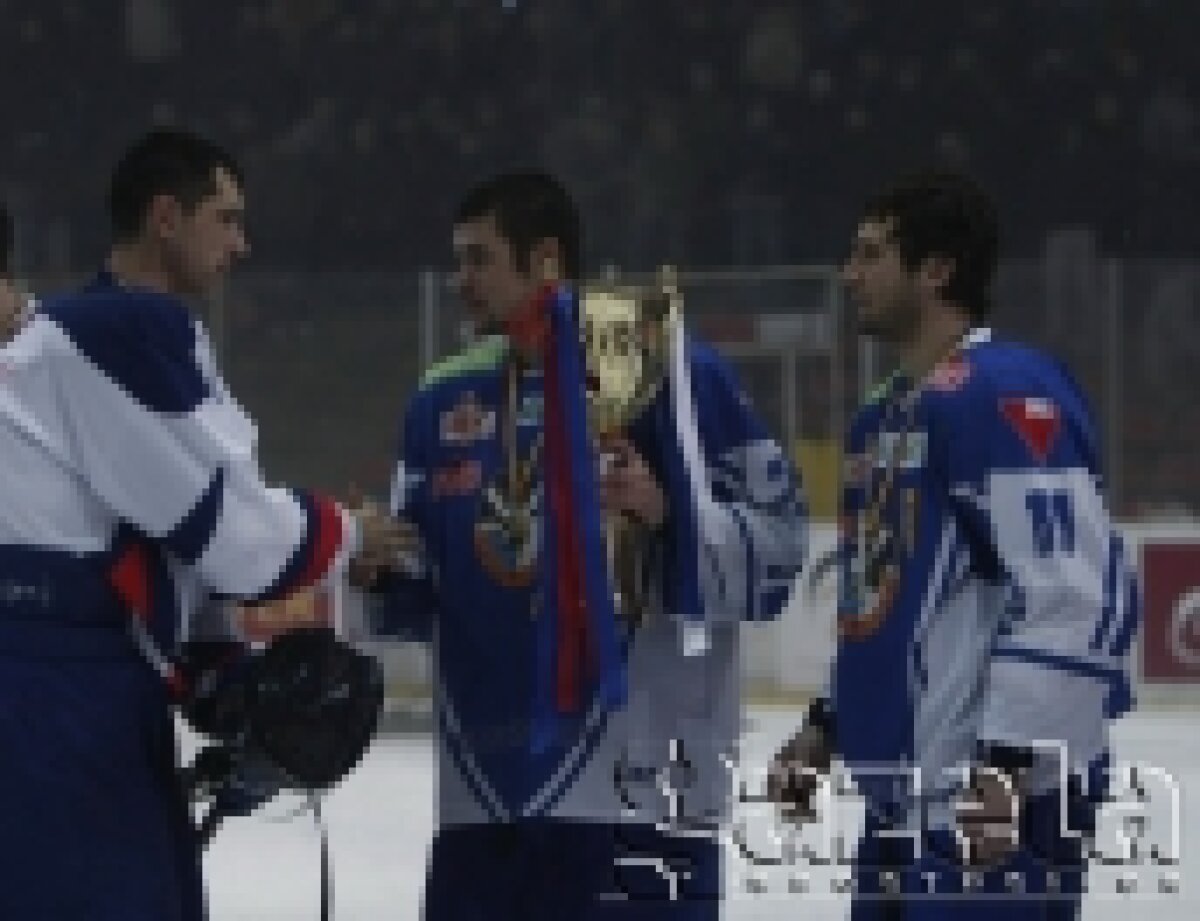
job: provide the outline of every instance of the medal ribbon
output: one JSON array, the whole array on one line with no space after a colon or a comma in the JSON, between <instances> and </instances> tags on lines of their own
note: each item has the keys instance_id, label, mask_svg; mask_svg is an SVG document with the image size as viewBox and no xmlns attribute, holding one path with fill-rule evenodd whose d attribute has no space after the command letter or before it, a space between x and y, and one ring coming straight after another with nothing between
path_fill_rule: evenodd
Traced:
<instances>
[{"instance_id":1,"label":"medal ribbon","mask_svg":"<svg viewBox=\"0 0 1200 921\"><path fill-rule=\"evenodd\" d=\"M587 426L586 377L575 297L567 287L547 286L529 306L518 313L511 327L513 340L538 353L542 361L545 406L544 435L544 486L547 505L542 521L541 585L544 615L539 619L534 736L534 749L543 749L557 738L558 717L579 714L589 697L584 690L595 683L606 702L617 704L624 696L614 605L607 567L595 469L596 455Z\"/></svg>"}]
</instances>

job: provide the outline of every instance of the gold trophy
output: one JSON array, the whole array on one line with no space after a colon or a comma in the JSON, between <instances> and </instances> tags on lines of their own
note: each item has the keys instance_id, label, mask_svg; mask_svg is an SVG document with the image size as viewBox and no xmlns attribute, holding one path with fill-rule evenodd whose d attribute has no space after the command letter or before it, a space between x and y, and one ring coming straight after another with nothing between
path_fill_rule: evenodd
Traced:
<instances>
[{"instance_id":1,"label":"gold trophy","mask_svg":"<svg viewBox=\"0 0 1200 921\"><path fill-rule=\"evenodd\" d=\"M671 324L677 321L681 301L673 269L663 268L655 285L600 283L585 285L580 295L580 314L588 384L589 426L601 454L601 465L615 463L612 453L603 451L606 440L624 433L629 424L650 405L665 381L670 358ZM607 515L605 521L606 542L618 613L630 624L639 623L646 612L646 600L640 574L642 549L638 525L626 515Z\"/></svg>"}]
</instances>

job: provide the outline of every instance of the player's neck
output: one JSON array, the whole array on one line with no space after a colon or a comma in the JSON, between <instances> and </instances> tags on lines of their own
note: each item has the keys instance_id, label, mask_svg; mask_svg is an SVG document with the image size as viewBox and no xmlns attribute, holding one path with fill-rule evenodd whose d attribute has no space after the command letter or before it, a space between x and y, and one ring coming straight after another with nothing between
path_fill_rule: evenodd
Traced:
<instances>
[{"instance_id":1,"label":"player's neck","mask_svg":"<svg viewBox=\"0 0 1200 921\"><path fill-rule=\"evenodd\" d=\"M911 340L901 348L900 360L905 373L914 381L922 381L930 371L950 355L970 330L970 321L965 315L954 309L934 309L924 313L921 323Z\"/></svg>"},{"instance_id":2,"label":"player's neck","mask_svg":"<svg viewBox=\"0 0 1200 921\"><path fill-rule=\"evenodd\" d=\"M135 243L114 246L109 256L107 265L109 270L122 285L169 294L176 294L169 274L160 260L144 246Z\"/></svg>"},{"instance_id":3,"label":"player's neck","mask_svg":"<svg viewBox=\"0 0 1200 921\"><path fill-rule=\"evenodd\" d=\"M540 367L542 360L543 337L548 334L547 317L545 310L543 289L539 287L530 290L505 317L498 327L508 336L511 358L519 369Z\"/></svg>"},{"instance_id":4,"label":"player's neck","mask_svg":"<svg viewBox=\"0 0 1200 921\"><path fill-rule=\"evenodd\" d=\"M538 349L522 345L514 341L512 344L512 352L513 358L519 370L539 368L542 362L542 357Z\"/></svg>"}]
</instances>

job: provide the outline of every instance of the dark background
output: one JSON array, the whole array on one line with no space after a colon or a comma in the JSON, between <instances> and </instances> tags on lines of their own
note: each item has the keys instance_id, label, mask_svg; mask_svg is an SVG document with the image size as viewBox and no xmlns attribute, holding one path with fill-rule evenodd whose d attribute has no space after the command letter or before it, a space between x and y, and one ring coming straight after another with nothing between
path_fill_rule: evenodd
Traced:
<instances>
[{"instance_id":1,"label":"dark background","mask_svg":"<svg viewBox=\"0 0 1200 921\"><path fill-rule=\"evenodd\" d=\"M1194 379L1200 356L1200 4L1197 0L513 0L342 0L0 0L0 192L17 218L17 271L41 294L94 270L107 248L102 194L113 162L130 141L155 123L199 128L229 148L246 167L252 257L212 306L208 318L230 384L260 423L260 455L270 475L341 491L352 480L380 494L386 490L400 411L429 361L457 347L457 303L438 270L448 265L451 213L466 184L505 167L540 166L560 175L581 201L590 269L646 270L665 262L682 267L688 320L734 359L761 415L806 465L814 508L833 509L837 442L849 413L888 359L861 349L833 268L844 254L863 198L899 170L942 163L972 172L995 194L1002 212L1005 258L995 290L999 331L1050 349L1074 370L1095 403L1111 496L1119 514L1143 518L1200 513L1200 408ZM817 343L752 332L763 315L817 318L833 337ZM807 280L760 270L774 265L811 267ZM737 276L715 281L710 269L739 268Z\"/></svg>"},{"instance_id":2,"label":"dark background","mask_svg":"<svg viewBox=\"0 0 1200 921\"><path fill-rule=\"evenodd\" d=\"M20 221L19 267L28 272L58 271L95 261L105 239L101 191L115 155L152 123L180 123L208 132L245 161L257 265L391 270L446 263L448 218L463 184L505 166L540 165L562 175L586 211L590 260L642 269L665 261L694 266L830 261L842 255L858 202L883 178L903 168L934 163L962 166L983 181L1001 201L1008 253L1035 254L1051 228L1087 224L1104 252L1122 255L1183 255L1200 249L1195 203L1200 200L1200 4L1188 0L515 0L511 10L500 0L0 0L0 187Z\"/></svg>"}]
</instances>

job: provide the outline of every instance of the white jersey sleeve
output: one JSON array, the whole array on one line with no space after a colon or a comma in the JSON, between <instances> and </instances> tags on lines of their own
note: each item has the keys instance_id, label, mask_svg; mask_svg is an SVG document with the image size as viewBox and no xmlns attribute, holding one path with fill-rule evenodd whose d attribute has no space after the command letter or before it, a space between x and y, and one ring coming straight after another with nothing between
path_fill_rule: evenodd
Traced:
<instances>
[{"instance_id":1,"label":"white jersey sleeve","mask_svg":"<svg viewBox=\"0 0 1200 921\"><path fill-rule=\"evenodd\" d=\"M979 736L982 743L1032 750L1065 748L1071 767L1080 774L1106 749L1105 721L1130 707L1127 658L1137 619L1137 590L1133 571L1103 499L1091 418L1081 393L1062 369L1031 352L1025 358L974 383L956 404L941 442L950 481L948 485L976 565L1002 584L1006 602L987 662Z\"/></svg>"},{"instance_id":2,"label":"white jersey sleeve","mask_svg":"<svg viewBox=\"0 0 1200 921\"><path fill-rule=\"evenodd\" d=\"M254 455L255 428L230 395L214 366L203 331L182 305L168 297L113 288L100 295L71 297L47 304L25 335L37 357L29 373L50 383L61 424L63 459L117 518L160 544L185 563L193 566L203 582L218 594L259 600L282 595L321 579L352 544L353 520L331 501L302 492L266 486Z\"/></svg>"}]
</instances>

